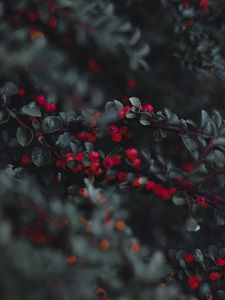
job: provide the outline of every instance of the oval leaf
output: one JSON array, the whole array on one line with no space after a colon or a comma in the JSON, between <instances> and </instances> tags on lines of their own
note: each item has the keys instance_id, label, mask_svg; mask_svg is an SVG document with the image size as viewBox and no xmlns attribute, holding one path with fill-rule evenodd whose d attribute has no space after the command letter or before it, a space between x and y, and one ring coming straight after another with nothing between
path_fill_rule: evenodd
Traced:
<instances>
[{"instance_id":1,"label":"oval leaf","mask_svg":"<svg viewBox=\"0 0 225 300\"><path fill-rule=\"evenodd\" d=\"M22 146L24 147L30 144L33 138L33 134L31 130L27 128L19 127L17 130L17 135L16 133L18 143Z\"/></svg>"},{"instance_id":2,"label":"oval leaf","mask_svg":"<svg viewBox=\"0 0 225 300\"><path fill-rule=\"evenodd\" d=\"M51 157L51 153L50 153L49 149L42 147L35 147L32 152L32 160L35 165L39 167L41 167L47 165L50 161Z\"/></svg>"},{"instance_id":3,"label":"oval leaf","mask_svg":"<svg viewBox=\"0 0 225 300\"><path fill-rule=\"evenodd\" d=\"M43 120L41 125L42 127L43 132L45 133L49 133L57 131L61 129L63 125L63 124L60 118L55 116L49 116L47 117Z\"/></svg>"}]
</instances>

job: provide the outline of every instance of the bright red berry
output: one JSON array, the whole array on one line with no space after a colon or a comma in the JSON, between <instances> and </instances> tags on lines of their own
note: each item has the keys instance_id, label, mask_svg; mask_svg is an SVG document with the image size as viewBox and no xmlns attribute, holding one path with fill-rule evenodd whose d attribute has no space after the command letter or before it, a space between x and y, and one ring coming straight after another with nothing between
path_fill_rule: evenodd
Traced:
<instances>
[{"instance_id":1,"label":"bright red berry","mask_svg":"<svg viewBox=\"0 0 225 300\"><path fill-rule=\"evenodd\" d=\"M37 95L36 98L37 102L41 105L46 105L46 97L43 95Z\"/></svg>"},{"instance_id":2,"label":"bright red berry","mask_svg":"<svg viewBox=\"0 0 225 300\"><path fill-rule=\"evenodd\" d=\"M89 157L92 162L96 162L99 161L99 157L100 157L98 152L92 150L91 152L90 150Z\"/></svg>"},{"instance_id":3,"label":"bright red berry","mask_svg":"<svg viewBox=\"0 0 225 300\"><path fill-rule=\"evenodd\" d=\"M118 127L115 125L110 125L109 130L111 135L112 133L112 135L118 133L119 131Z\"/></svg>"},{"instance_id":4,"label":"bright red berry","mask_svg":"<svg viewBox=\"0 0 225 300\"><path fill-rule=\"evenodd\" d=\"M55 111L56 109L56 105L53 103L46 103L44 106L45 110L49 112Z\"/></svg>"},{"instance_id":5,"label":"bright red berry","mask_svg":"<svg viewBox=\"0 0 225 300\"><path fill-rule=\"evenodd\" d=\"M137 160L138 154L138 150L134 148L129 148L127 149L126 149L125 153L128 159L132 160L133 162L136 158Z\"/></svg>"},{"instance_id":6,"label":"bright red berry","mask_svg":"<svg viewBox=\"0 0 225 300\"><path fill-rule=\"evenodd\" d=\"M151 113L154 111L154 107L150 104L145 104L147 105L143 105L141 108L141 110L143 110L147 111Z\"/></svg>"},{"instance_id":7,"label":"bright red berry","mask_svg":"<svg viewBox=\"0 0 225 300\"><path fill-rule=\"evenodd\" d=\"M188 286L192 289L198 289L199 286L202 280L201 277L200 277L197 275L194 275L190 276L187 278L187 282Z\"/></svg>"},{"instance_id":8,"label":"bright red berry","mask_svg":"<svg viewBox=\"0 0 225 300\"><path fill-rule=\"evenodd\" d=\"M152 190L155 186L155 182L154 182L150 180L150 181L147 182L145 186L146 190L148 191Z\"/></svg>"},{"instance_id":9,"label":"bright red berry","mask_svg":"<svg viewBox=\"0 0 225 300\"><path fill-rule=\"evenodd\" d=\"M225 259L222 257L217 257L216 262L218 266L223 267L225 266Z\"/></svg>"},{"instance_id":10,"label":"bright red berry","mask_svg":"<svg viewBox=\"0 0 225 300\"><path fill-rule=\"evenodd\" d=\"M111 169L112 168L114 164L113 165L113 161L111 157L106 157L103 162L103 166L107 169Z\"/></svg>"},{"instance_id":11,"label":"bright red berry","mask_svg":"<svg viewBox=\"0 0 225 300\"><path fill-rule=\"evenodd\" d=\"M186 253L184 256L184 260L186 263L190 263L193 262L194 258L193 254L191 253Z\"/></svg>"},{"instance_id":12,"label":"bright red berry","mask_svg":"<svg viewBox=\"0 0 225 300\"><path fill-rule=\"evenodd\" d=\"M115 165L119 165L121 162L121 157L119 155L115 155L111 157L113 161L114 166Z\"/></svg>"},{"instance_id":13,"label":"bright red berry","mask_svg":"<svg viewBox=\"0 0 225 300\"><path fill-rule=\"evenodd\" d=\"M112 135L112 140L116 142L120 142L122 137L120 133L116 133Z\"/></svg>"},{"instance_id":14,"label":"bright red berry","mask_svg":"<svg viewBox=\"0 0 225 300\"><path fill-rule=\"evenodd\" d=\"M137 159L134 160L132 165L135 169L139 169L141 166L141 160L137 158Z\"/></svg>"},{"instance_id":15,"label":"bright red berry","mask_svg":"<svg viewBox=\"0 0 225 300\"><path fill-rule=\"evenodd\" d=\"M211 281L215 281L219 279L221 275L221 273L219 272L213 272L209 274L209 279L210 277Z\"/></svg>"}]
</instances>

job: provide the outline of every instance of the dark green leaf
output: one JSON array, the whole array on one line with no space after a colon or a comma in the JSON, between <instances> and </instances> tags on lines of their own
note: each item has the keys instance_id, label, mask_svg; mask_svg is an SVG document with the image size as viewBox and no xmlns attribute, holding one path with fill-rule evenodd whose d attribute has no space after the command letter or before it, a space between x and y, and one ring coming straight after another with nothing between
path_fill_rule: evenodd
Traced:
<instances>
[{"instance_id":1,"label":"dark green leaf","mask_svg":"<svg viewBox=\"0 0 225 300\"><path fill-rule=\"evenodd\" d=\"M198 145L199 145L197 141L192 137L191 137L188 135L182 135L182 140L187 149L191 152L193 152L198 149Z\"/></svg>"},{"instance_id":2,"label":"dark green leaf","mask_svg":"<svg viewBox=\"0 0 225 300\"><path fill-rule=\"evenodd\" d=\"M43 132L46 133L50 133L60 130L62 128L63 124L60 118L55 116L49 116L45 118L44 118L41 124Z\"/></svg>"},{"instance_id":3,"label":"dark green leaf","mask_svg":"<svg viewBox=\"0 0 225 300\"><path fill-rule=\"evenodd\" d=\"M31 130L27 128L19 127L17 130L17 140L20 145L24 147L30 144L33 138L33 134Z\"/></svg>"},{"instance_id":4,"label":"dark green leaf","mask_svg":"<svg viewBox=\"0 0 225 300\"><path fill-rule=\"evenodd\" d=\"M6 82L4 86L3 87L2 89L1 87L1 94L3 94L9 96L16 94L18 91L18 89L16 85L12 82Z\"/></svg>"},{"instance_id":5,"label":"dark green leaf","mask_svg":"<svg viewBox=\"0 0 225 300\"><path fill-rule=\"evenodd\" d=\"M6 123L9 119L9 113L4 110L0 109L0 124Z\"/></svg>"},{"instance_id":6,"label":"dark green leaf","mask_svg":"<svg viewBox=\"0 0 225 300\"><path fill-rule=\"evenodd\" d=\"M21 110L22 113L28 115L28 116L41 117L41 112L38 106L33 102L29 104L22 107Z\"/></svg>"},{"instance_id":7,"label":"dark green leaf","mask_svg":"<svg viewBox=\"0 0 225 300\"><path fill-rule=\"evenodd\" d=\"M32 152L32 160L33 162L36 166L41 167L46 165L50 162L51 158L51 154L49 150L50 149L48 149L44 147L40 146L41 147L35 147Z\"/></svg>"},{"instance_id":8,"label":"dark green leaf","mask_svg":"<svg viewBox=\"0 0 225 300\"><path fill-rule=\"evenodd\" d=\"M201 250L200 249L196 249L194 252L194 254L195 260L199 262L199 263L203 263L204 259L204 256Z\"/></svg>"},{"instance_id":9,"label":"dark green leaf","mask_svg":"<svg viewBox=\"0 0 225 300\"><path fill-rule=\"evenodd\" d=\"M214 141L213 144L216 146L225 146L225 137L220 137Z\"/></svg>"},{"instance_id":10,"label":"dark green leaf","mask_svg":"<svg viewBox=\"0 0 225 300\"><path fill-rule=\"evenodd\" d=\"M201 112L201 129L203 129L203 131L206 127L209 121L209 116L207 112L203 110Z\"/></svg>"},{"instance_id":11,"label":"dark green leaf","mask_svg":"<svg viewBox=\"0 0 225 300\"><path fill-rule=\"evenodd\" d=\"M150 125L150 119L148 115L146 114L142 114L140 118L140 123L145 126Z\"/></svg>"},{"instance_id":12,"label":"dark green leaf","mask_svg":"<svg viewBox=\"0 0 225 300\"><path fill-rule=\"evenodd\" d=\"M194 232L199 230L200 228L200 227L197 222L193 217L189 217L186 221L186 227L187 231Z\"/></svg>"}]
</instances>

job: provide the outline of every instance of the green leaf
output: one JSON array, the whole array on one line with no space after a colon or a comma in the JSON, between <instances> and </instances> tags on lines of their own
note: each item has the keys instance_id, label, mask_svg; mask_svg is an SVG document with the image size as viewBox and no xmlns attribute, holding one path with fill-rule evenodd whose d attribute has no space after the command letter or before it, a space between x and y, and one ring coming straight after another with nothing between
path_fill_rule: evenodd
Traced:
<instances>
[{"instance_id":1,"label":"green leaf","mask_svg":"<svg viewBox=\"0 0 225 300\"><path fill-rule=\"evenodd\" d=\"M191 152L193 152L198 149L198 143L194 138L189 136L190 135L182 135L182 140L187 149Z\"/></svg>"},{"instance_id":2,"label":"green leaf","mask_svg":"<svg viewBox=\"0 0 225 300\"><path fill-rule=\"evenodd\" d=\"M221 226L225 225L225 211L223 207L219 206L217 206L215 210L215 216L217 224Z\"/></svg>"},{"instance_id":3,"label":"green leaf","mask_svg":"<svg viewBox=\"0 0 225 300\"><path fill-rule=\"evenodd\" d=\"M186 221L186 225L185 223L187 231L191 232L195 232L199 230L200 228L200 227L197 222L193 217L189 217Z\"/></svg>"},{"instance_id":4,"label":"green leaf","mask_svg":"<svg viewBox=\"0 0 225 300\"><path fill-rule=\"evenodd\" d=\"M199 263L203 263L204 259L204 256L201 250L200 249L196 249L194 252L194 254L195 260L199 262Z\"/></svg>"},{"instance_id":5,"label":"green leaf","mask_svg":"<svg viewBox=\"0 0 225 300\"><path fill-rule=\"evenodd\" d=\"M140 117L140 123L145 126L150 125L150 120L148 119L150 119L148 115L146 114L142 114Z\"/></svg>"},{"instance_id":6,"label":"green leaf","mask_svg":"<svg viewBox=\"0 0 225 300\"><path fill-rule=\"evenodd\" d=\"M38 167L41 167L46 165L50 162L51 158L51 152L47 148L40 146L39 147L35 147L32 152L32 160L34 164Z\"/></svg>"},{"instance_id":7,"label":"green leaf","mask_svg":"<svg viewBox=\"0 0 225 300\"><path fill-rule=\"evenodd\" d=\"M174 196L173 196L172 200L174 204L178 206L182 206L185 205L186 202L184 197L176 195Z\"/></svg>"},{"instance_id":8,"label":"green leaf","mask_svg":"<svg viewBox=\"0 0 225 300\"><path fill-rule=\"evenodd\" d=\"M221 290L219 290L218 289L217 294L221 299L225 299L225 291Z\"/></svg>"},{"instance_id":9,"label":"green leaf","mask_svg":"<svg viewBox=\"0 0 225 300\"><path fill-rule=\"evenodd\" d=\"M210 287L208 283L205 282L201 284L199 288L199 292L202 297L205 297L202 299L211 299L209 298L211 294L211 292Z\"/></svg>"},{"instance_id":10,"label":"green leaf","mask_svg":"<svg viewBox=\"0 0 225 300\"><path fill-rule=\"evenodd\" d=\"M33 102L29 104L22 107L21 110L22 113L29 116L40 117L41 117L41 112L39 108L36 104L36 103Z\"/></svg>"},{"instance_id":11,"label":"green leaf","mask_svg":"<svg viewBox=\"0 0 225 300\"><path fill-rule=\"evenodd\" d=\"M193 18L195 16L195 12L193 7L189 7L191 8L184 9L183 12L183 16L186 18Z\"/></svg>"},{"instance_id":12,"label":"green leaf","mask_svg":"<svg viewBox=\"0 0 225 300\"><path fill-rule=\"evenodd\" d=\"M113 101L108 101L105 106L106 113L107 112L113 111L111 110L114 109L114 105Z\"/></svg>"},{"instance_id":13,"label":"green leaf","mask_svg":"<svg viewBox=\"0 0 225 300\"><path fill-rule=\"evenodd\" d=\"M89 142L84 142L85 147L88 152L89 152L94 149L94 144Z\"/></svg>"},{"instance_id":14,"label":"green leaf","mask_svg":"<svg viewBox=\"0 0 225 300\"><path fill-rule=\"evenodd\" d=\"M220 113L216 110L215 111L214 109L213 114L217 127L220 128L222 126L223 120Z\"/></svg>"},{"instance_id":15,"label":"green leaf","mask_svg":"<svg viewBox=\"0 0 225 300\"><path fill-rule=\"evenodd\" d=\"M0 109L0 124L6 123L9 119L9 113L4 110Z\"/></svg>"},{"instance_id":16,"label":"green leaf","mask_svg":"<svg viewBox=\"0 0 225 300\"><path fill-rule=\"evenodd\" d=\"M225 146L225 137L219 137L218 139L214 140L213 144L216 146Z\"/></svg>"},{"instance_id":17,"label":"green leaf","mask_svg":"<svg viewBox=\"0 0 225 300\"><path fill-rule=\"evenodd\" d=\"M62 121L59 117L53 116L49 116L45 118L44 118L41 124L42 129L44 133L51 133L57 131L61 129L63 125Z\"/></svg>"},{"instance_id":18,"label":"green leaf","mask_svg":"<svg viewBox=\"0 0 225 300\"><path fill-rule=\"evenodd\" d=\"M124 107L124 105L120 102L116 100L113 100L113 102L115 106L118 110L122 110Z\"/></svg>"},{"instance_id":19,"label":"green leaf","mask_svg":"<svg viewBox=\"0 0 225 300\"><path fill-rule=\"evenodd\" d=\"M8 82L10 81L6 82L4 86L3 87L2 89L1 87L0 93L5 95L10 96L16 94L17 94L18 90L17 86L12 82Z\"/></svg>"},{"instance_id":20,"label":"green leaf","mask_svg":"<svg viewBox=\"0 0 225 300\"><path fill-rule=\"evenodd\" d=\"M135 118L136 116L136 114L131 111L128 111L126 114L126 118L131 119L131 118Z\"/></svg>"},{"instance_id":21,"label":"green leaf","mask_svg":"<svg viewBox=\"0 0 225 300\"><path fill-rule=\"evenodd\" d=\"M207 112L203 110L201 112L201 129L203 129L203 131L206 127L209 121L209 116Z\"/></svg>"},{"instance_id":22,"label":"green leaf","mask_svg":"<svg viewBox=\"0 0 225 300\"><path fill-rule=\"evenodd\" d=\"M29 145L31 142L33 138L33 134L31 130L27 128L19 127L17 130L17 135L16 133L18 143L22 146L24 147Z\"/></svg>"},{"instance_id":23,"label":"green leaf","mask_svg":"<svg viewBox=\"0 0 225 300\"><path fill-rule=\"evenodd\" d=\"M208 252L207 250L209 258L214 261L215 261L215 260L218 255L218 251L216 246L214 245L209 245L208 248Z\"/></svg>"},{"instance_id":24,"label":"green leaf","mask_svg":"<svg viewBox=\"0 0 225 300\"><path fill-rule=\"evenodd\" d=\"M141 100L140 102L139 98L135 97L131 97L130 99L129 97L129 100L134 107L139 109L141 106Z\"/></svg>"}]
</instances>

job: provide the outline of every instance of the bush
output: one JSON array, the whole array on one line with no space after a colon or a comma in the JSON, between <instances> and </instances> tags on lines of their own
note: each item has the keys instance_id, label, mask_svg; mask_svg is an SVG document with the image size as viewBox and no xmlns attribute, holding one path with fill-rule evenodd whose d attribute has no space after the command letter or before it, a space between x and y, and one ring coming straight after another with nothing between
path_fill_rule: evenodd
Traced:
<instances>
[{"instance_id":1,"label":"bush","mask_svg":"<svg viewBox=\"0 0 225 300\"><path fill-rule=\"evenodd\" d=\"M2 42L0 48L1 65L0 138L1 159L0 188L1 198L0 207L1 299L69 299L118 299L169 299L224 299L225 253L223 232L225 223L224 189L225 169L225 130L223 101L224 97L224 52L222 38L224 31L223 18L224 4L214 1L163 1L153 4L143 0L122 2L97 0L90 3L81 0L23 1L2 2L0 30Z\"/></svg>"}]
</instances>

